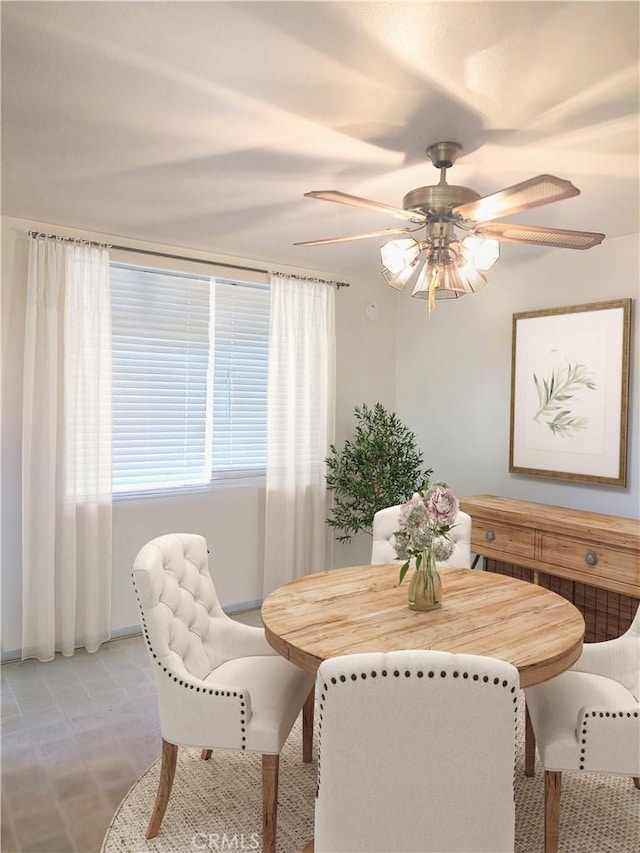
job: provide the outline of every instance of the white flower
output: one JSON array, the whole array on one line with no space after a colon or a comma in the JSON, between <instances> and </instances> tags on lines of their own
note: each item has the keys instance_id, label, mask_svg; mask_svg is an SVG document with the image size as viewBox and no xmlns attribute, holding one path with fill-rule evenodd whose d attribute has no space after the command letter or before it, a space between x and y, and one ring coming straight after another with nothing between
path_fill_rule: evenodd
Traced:
<instances>
[{"instance_id":1,"label":"white flower","mask_svg":"<svg viewBox=\"0 0 640 853\"><path fill-rule=\"evenodd\" d=\"M432 549L436 562L442 562L448 560L453 553L455 545L451 539L444 537L438 537L433 540Z\"/></svg>"}]
</instances>

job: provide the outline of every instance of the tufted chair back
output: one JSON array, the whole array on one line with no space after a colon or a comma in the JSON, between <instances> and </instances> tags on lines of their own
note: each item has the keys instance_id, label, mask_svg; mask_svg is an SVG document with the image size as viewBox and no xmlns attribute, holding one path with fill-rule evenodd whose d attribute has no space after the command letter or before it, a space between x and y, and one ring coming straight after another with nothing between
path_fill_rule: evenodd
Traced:
<instances>
[{"instance_id":1,"label":"tufted chair back","mask_svg":"<svg viewBox=\"0 0 640 853\"><path fill-rule=\"evenodd\" d=\"M622 685L632 694L636 701L640 701L640 606L629 629L618 638L600 643L592 644L583 647L583 654L571 669L575 671L591 673L613 679Z\"/></svg>"},{"instance_id":2,"label":"tufted chair back","mask_svg":"<svg viewBox=\"0 0 640 853\"><path fill-rule=\"evenodd\" d=\"M146 836L152 839L159 831L172 789L179 746L202 747L204 760L209 758L214 748L262 753L263 817L263 850L267 853L275 852L279 753L303 706L303 761L311 762L313 726L313 676L278 655L268 643L263 629L243 624L226 616L220 605L209 573L206 540L196 534L168 534L154 539L142 547L135 560L132 571L143 631L156 680L162 737L162 763L156 800Z\"/></svg>"},{"instance_id":3,"label":"tufted chair back","mask_svg":"<svg viewBox=\"0 0 640 853\"><path fill-rule=\"evenodd\" d=\"M393 543L393 535L399 528L399 521L401 505L397 505L379 510L374 516L372 533L373 537L371 560L371 565L384 564L397 561L397 555ZM450 537L454 543L454 550L451 557L439 564L459 568L471 568L471 516L459 510L456 520L455 525L450 532Z\"/></svg>"},{"instance_id":4,"label":"tufted chair back","mask_svg":"<svg viewBox=\"0 0 640 853\"><path fill-rule=\"evenodd\" d=\"M318 785L315 818L315 852L320 853L419 851L437 853L461 850L490 853L513 851L515 818L513 782L519 685L518 671L511 664L488 657L432 651L415 650L347 655L326 660L319 667L316 685L320 711L318 759Z\"/></svg>"},{"instance_id":5,"label":"tufted chair back","mask_svg":"<svg viewBox=\"0 0 640 853\"><path fill-rule=\"evenodd\" d=\"M138 554L133 569L133 579L142 615L145 638L160 664L177 673L189 674L203 680L219 665L239 655L233 646L230 620L222 610L209 572L206 540L202 536L193 534L168 534L154 539L142 548Z\"/></svg>"}]
</instances>

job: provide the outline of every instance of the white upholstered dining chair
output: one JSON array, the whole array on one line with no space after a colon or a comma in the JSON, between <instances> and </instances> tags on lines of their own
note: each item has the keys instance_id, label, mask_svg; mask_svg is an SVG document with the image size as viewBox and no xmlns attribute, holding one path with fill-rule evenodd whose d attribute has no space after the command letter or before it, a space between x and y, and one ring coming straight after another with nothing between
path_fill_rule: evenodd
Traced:
<instances>
[{"instance_id":1,"label":"white upholstered dining chair","mask_svg":"<svg viewBox=\"0 0 640 853\"><path fill-rule=\"evenodd\" d=\"M410 650L385 653L363 653L328 659L320 665L316 682L319 710L318 780L313 848L316 853L370 853L470 851L492 853L514 850L514 770L519 679L515 666L492 658L434 651Z\"/></svg>"},{"instance_id":2,"label":"white upholstered dining chair","mask_svg":"<svg viewBox=\"0 0 640 853\"><path fill-rule=\"evenodd\" d=\"M303 759L311 762L313 719L313 677L277 654L266 642L263 629L247 626L228 618L220 606L209 571L206 542L202 536L191 534L167 534L150 541L139 551L133 566L133 580L140 611L142 627L156 680L162 737L162 762L158 791L146 838L151 838L158 834L171 792L179 746L203 748L203 758L210 758L212 748L262 753L263 817L263 851L275 851L279 753L303 705Z\"/></svg>"},{"instance_id":3,"label":"white upholstered dining chair","mask_svg":"<svg viewBox=\"0 0 640 853\"><path fill-rule=\"evenodd\" d=\"M372 528L373 541L372 546L371 565L384 564L397 561L397 555L393 542L393 535L399 528L401 505L397 505L379 510L374 516ZM472 519L467 513L459 511L449 535L454 544L454 549L450 558L438 564L460 568L471 568L471 552L470 548L471 538Z\"/></svg>"},{"instance_id":4,"label":"white upholstered dining chair","mask_svg":"<svg viewBox=\"0 0 640 853\"><path fill-rule=\"evenodd\" d=\"M527 714L525 774L533 776L536 744L545 775L545 853L556 853L559 841L561 780L563 771L581 771L632 776L636 787L640 789L640 607L628 631L617 639L585 645L580 658L569 670L550 680L525 690Z\"/></svg>"}]
</instances>

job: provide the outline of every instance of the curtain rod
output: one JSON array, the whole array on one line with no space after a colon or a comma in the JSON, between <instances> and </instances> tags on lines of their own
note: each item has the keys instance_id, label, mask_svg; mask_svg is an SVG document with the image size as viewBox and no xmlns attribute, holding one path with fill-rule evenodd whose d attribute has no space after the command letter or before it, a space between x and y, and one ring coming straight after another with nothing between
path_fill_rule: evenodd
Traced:
<instances>
[{"instance_id":1,"label":"curtain rod","mask_svg":"<svg viewBox=\"0 0 640 853\"><path fill-rule=\"evenodd\" d=\"M117 250L183 261L202 263L208 265L259 273L276 275L286 277L294 277L300 280L321 283L339 288L344 287L350 287L349 283L339 281L329 280L311 276L303 276L291 273L275 272L263 268L251 267L209 260L182 255L168 253L142 249L108 243L98 243L94 241L45 233L31 230L27 232L29 236L54 238L63 241L73 241L85 244L103 246Z\"/></svg>"}]
</instances>

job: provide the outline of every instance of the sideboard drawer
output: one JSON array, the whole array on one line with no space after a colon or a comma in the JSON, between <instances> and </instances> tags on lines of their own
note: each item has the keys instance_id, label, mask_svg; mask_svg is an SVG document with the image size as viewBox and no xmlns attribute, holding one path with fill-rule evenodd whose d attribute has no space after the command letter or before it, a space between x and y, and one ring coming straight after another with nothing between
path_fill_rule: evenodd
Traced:
<instances>
[{"instance_id":1,"label":"sideboard drawer","mask_svg":"<svg viewBox=\"0 0 640 853\"><path fill-rule=\"evenodd\" d=\"M474 519L472 527L472 549L477 553L485 553L489 552L502 553L532 559L534 558L534 530L492 523Z\"/></svg>"},{"instance_id":2,"label":"sideboard drawer","mask_svg":"<svg viewBox=\"0 0 640 853\"><path fill-rule=\"evenodd\" d=\"M543 533L540 540L540 561L551 566L564 567L579 572L587 577L600 578L604 576L611 580L627 584L640 584L640 567L637 554L610 548L599 543L592 543L587 540L578 541L558 537Z\"/></svg>"},{"instance_id":3,"label":"sideboard drawer","mask_svg":"<svg viewBox=\"0 0 640 853\"><path fill-rule=\"evenodd\" d=\"M485 569L540 584L568 599L583 613L586 625L585 639L589 642L598 642L618 637L628 629L640 604L640 520L548 505L490 495L478 495L460 499L460 507L472 517L472 550L483 557Z\"/></svg>"}]
</instances>

